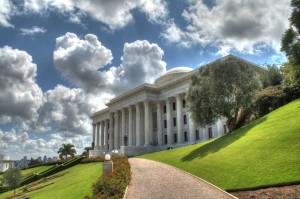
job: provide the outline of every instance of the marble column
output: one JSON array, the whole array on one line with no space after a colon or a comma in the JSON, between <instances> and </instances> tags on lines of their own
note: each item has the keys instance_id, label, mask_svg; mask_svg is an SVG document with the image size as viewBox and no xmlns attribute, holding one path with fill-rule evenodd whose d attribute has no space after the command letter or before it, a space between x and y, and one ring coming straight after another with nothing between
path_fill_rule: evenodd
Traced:
<instances>
[{"instance_id":1,"label":"marble column","mask_svg":"<svg viewBox=\"0 0 300 199\"><path fill-rule=\"evenodd\" d=\"M93 150L95 150L96 149L95 145L96 147L96 124L93 124L93 143L94 147L93 145Z\"/></svg>"},{"instance_id":2,"label":"marble column","mask_svg":"<svg viewBox=\"0 0 300 199\"><path fill-rule=\"evenodd\" d=\"M104 150L109 150L108 145L108 120L105 120L104 127L105 125L104 132L104 138L105 142L104 146L105 146Z\"/></svg>"},{"instance_id":3,"label":"marble column","mask_svg":"<svg viewBox=\"0 0 300 199\"><path fill-rule=\"evenodd\" d=\"M114 125L115 123L114 130L114 149L118 149L119 147L119 141L118 143L119 139L119 135L118 137L119 133L119 113L117 110L115 113L115 121Z\"/></svg>"},{"instance_id":4,"label":"marble column","mask_svg":"<svg viewBox=\"0 0 300 199\"><path fill-rule=\"evenodd\" d=\"M97 133L96 146L96 150L99 150L100 149L99 145L100 137L100 123L97 123Z\"/></svg>"},{"instance_id":5,"label":"marble column","mask_svg":"<svg viewBox=\"0 0 300 199\"><path fill-rule=\"evenodd\" d=\"M182 126L182 99L180 95L177 95L176 98L176 104L177 120L177 128L178 142L179 144L183 143L183 139Z\"/></svg>"},{"instance_id":6,"label":"marble column","mask_svg":"<svg viewBox=\"0 0 300 199\"><path fill-rule=\"evenodd\" d=\"M102 121L101 124L101 150L105 150L104 145L104 123L106 122Z\"/></svg>"},{"instance_id":7,"label":"marble column","mask_svg":"<svg viewBox=\"0 0 300 199\"><path fill-rule=\"evenodd\" d=\"M113 123L114 117L112 116L114 116L112 112L110 115L110 121L109 136L109 150L113 150L114 146L113 137L113 125L114 121Z\"/></svg>"},{"instance_id":8,"label":"marble column","mask_svg":"<svg viewBox=\"0 0 300 199\"><path fill-rule=\"evenodd\" d=\"M128 109L129 113L128 124L129 122L128 129L128 146L132 146L133 136L133 128L132 113L132 106L129 106Z\"/></svg>"},{"instance_id":9,"label":"marble column","mask_svg":"<svg viewBox=\"0 0 300 199\"><path fill-rule=\"evenodd\" d=\"M147 99L145 102L144 100L144 105L145 121L145 146L148 146L149 145L150 127L150 120L149 122L150 118L149 116L150 112L149 109L150 109L149 105L149 101Z\"/></svg>"},{"instance_id":10,"label":"marble column","mask_svg":"<svg viewBox=\"0 0 300 199\"><path fill-rule=\"evenodd\" d=\"M140 146L141 144L141 135L140 120L140 105L138 104L136 104L136 146Z\"/></svg>"},{"instance_id":11,"label":"marble column","mask_svg":"<svg viewBox=\"0 0 300 199\"><path fill-rule=\"evenodd\" d=\"M124 146L125 145L124 140L125 133L126 129L125 122L125 108L123 108L122 110L122 114L121 118L122 116L121 127L122 127L121 130L121 146Z\"/></svg>"},{"instance_id":12,"label":"marble column","mask_svg":"<svg viewBox=\"0 0 300 199\"><path fill-rule=\"evenodd\" d=\"M189 130L190 138L190 142L194 143L196 140L195 131L194 124L192 120L190 113L189 115L189 119L188 117L189 125Z\"/></svg>"},{"instance_id":13,"label":"marble column","mask_svg":"<svg viewBox=\"0 0 300 199\"><path fill-rule=\"evenodd\" d=\"M171 110L171 102L169 98L168 98L164 101L166 101L166 106L167 122L167 144L170 145L174 142L171 141L173 140L172 133L172 125Z\"/></svg>"},{"instance_id":14,"label":"marble column","mask_svg":"<svg viewBox=\"0 0 300 199\"><path fill-rule=\"evenodd\" d=\"M162 127L162 113L161 102L159 101L156 102L157 112L157 130L158 142L158 146L161 146L163 142Z\"/></svg>"}]
</instances>

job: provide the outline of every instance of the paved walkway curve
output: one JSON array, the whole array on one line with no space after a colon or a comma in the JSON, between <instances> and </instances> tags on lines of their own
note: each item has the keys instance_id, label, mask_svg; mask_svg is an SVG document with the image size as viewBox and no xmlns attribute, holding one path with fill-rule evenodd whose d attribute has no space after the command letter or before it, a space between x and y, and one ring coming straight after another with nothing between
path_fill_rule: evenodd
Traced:
<instances>
[{"instance_id":1,"label":"paved walkway curve","mask_svg":"<svg viewBox=\"0 0 300 199\"><path fill-rule=\"evenodd\" d=\"M125 198L126 199L189 199L187 198L194 199L229 199L236 198L203 181L198 178L188 174L180 170L168 165L154 161L144 159L134 158L130 158L129 161L131 165L132 177L131 183L129 184Z\"/></svg>"}]
</instances>

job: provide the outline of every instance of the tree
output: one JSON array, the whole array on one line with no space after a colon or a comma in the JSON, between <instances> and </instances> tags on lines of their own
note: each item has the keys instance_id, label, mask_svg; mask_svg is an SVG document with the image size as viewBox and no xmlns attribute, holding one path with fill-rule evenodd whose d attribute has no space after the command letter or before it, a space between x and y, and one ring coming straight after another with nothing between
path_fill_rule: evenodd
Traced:
<instances>
[{"instance_id":1,"label":"tree","mask_svg":"<svg viewBox=\"0 0 300 199\"><path fill-rule=\"evenodd\" d=\"M17 189L20 185L22 178L21 172L19 168L13 168L6 170L3 175L3 181L6 186L7 184L10 189L14 189L14 196L16 193L16 187Z\"/></svg>"},{"instance_id":2,"label":"tree","mask_svg":"<svg viewBox=\"0 0 300 199\"><path fill-rule=\"evenodd\" d=\"M58 153L59 155L60 153L59 157L60 159L64 159L68 158L68 154L69 155L73 158L75 156L76 152L76 150L72 147L76 147L72 144L68 143L69 144L62 144L62 147L59 148Z\"/></svg>"},{"instance_id":3,"label":"tree","mask_svg":"<svg viewBox=\"0 0 300 199\"><path fill-rule=\"evenodd\" d=\"M85 147L84 149L84 153L83 151L82 156L88 156L89 152L89 151L93 149L92 147Z\"/></svg>"},{"instance_id":4,"label":"tree","mask_svg":"<svg viewBox=\"0 0 300 199\"><path fill-rule=\"evenodd\" d=\"M288 58L288 62L284 65L284 84L287 86L299 86L300 84L300 0L292 0L291 2L291 6L293 9L291 16L289 19L290 23L290 27L286 31L283 36L281 40L281 51L285 52Z\"/></svg>"},{"instance_id":5,"label":"tree","mask_svg":"<svg viewBox=\"0 0 300 199\"><path fill-rule=\"evenodd\" d=\"M262 87L258 76L251 65L236 59L228 59L221 62L215 62L199 70L199 75L192 78L192 82L187 94L187 99L192 119L197 126L204 126L214 124L220 117L224 117L228 118L227 125L230 131L234 130L236 126L238 113L241 108L248 108L255 93Z\"/></svg>"},{"instance_id":6,"label":"tree","mask_svg":"<svg viewBox=\"0 0 300 199\"><path fill-rule=\"evenodd\" d=\"M278 66L274 65L267 65L267 71L261 74L260 75L260 79L262 83L264 88L271 86L273 86L280 85L283 78L282 72L280 68Z\"/></svg>"}]
</instances>

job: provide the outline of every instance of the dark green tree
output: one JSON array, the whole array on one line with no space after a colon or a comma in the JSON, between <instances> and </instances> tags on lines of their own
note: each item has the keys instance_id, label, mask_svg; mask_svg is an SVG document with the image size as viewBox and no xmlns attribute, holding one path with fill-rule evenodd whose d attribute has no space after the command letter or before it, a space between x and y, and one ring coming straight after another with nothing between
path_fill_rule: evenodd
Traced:
<instances>
[{"instance_id":1,"label":"dark green tree","mask_svg":"<svg viewBox=\"0 0 300 199\"><path fill-rule=\"evenodd\" d=\"M189 111L194 122L198 126L203 126L215 123L220 117L224 117L228 118L227 125L230 131L234 130L236 126L238 113L241 108L248 108L250 105L252 100L256 93L261 87L261 83L257 74L252 67L257 67L235 59L219 62L215 62L200 69L198 76L192 77L192 82L187 94L187 99L189 106Z\"/></svg>"},{"instance_id":2,"label":"dark green tree","mask_svg":"<svg viewBox=\"0 0 300 199\"><path fill-rule=\"evenodd\" d=\"M58 151L59 157L61 159L67 159L69 154L72 157L74 157L76 153L76 150L73 148L76 147L72 144L68 143L69 144L62 144L62 148L61 146Z\"/></svg>"},{"instance_id":3,"label":"dark green tree","mask_svg":"<svg viewBox=\"0 0 300 199\"><path fill-rule=\"evenodd\" d=\"M291 0L291 7L293 8L291 16L289 19L290 23L290 27L286 31L283 36L281 40L281 50L287 54L285 55L289 58L287 64L286 62L283 69L284 73L284 84L287 86L299 86L300 84L300 0Z\"/></svg>"},{"instance_id":4,"label":"dark green tree","mask_svg":"<svg viewBox=\"0 0 300 199\"><path fill-rule=\"evenodd\" d=\"M261 74L260 75L260 79L262 83L264 88L271 86L273 86L280 85L283 79L283 75L281 70L280 67L273 64L274 65L267 65L266 67L267 71Z\"/></svg>"},{"instance_id":5,"label":"dark green tree","mask_svg":"<svg viewBox=\"0 0 300 199\"><path fill-rule=\"evenodd\" d=\"M16 193L16 187L17 189L20 185L22 178L21 172L19 168L12 168L7 170L6 170L3 175L3 181L4 185L9 185L7 186L11 189L14 189L14 196Z\"/></svg>"}]
</instances>

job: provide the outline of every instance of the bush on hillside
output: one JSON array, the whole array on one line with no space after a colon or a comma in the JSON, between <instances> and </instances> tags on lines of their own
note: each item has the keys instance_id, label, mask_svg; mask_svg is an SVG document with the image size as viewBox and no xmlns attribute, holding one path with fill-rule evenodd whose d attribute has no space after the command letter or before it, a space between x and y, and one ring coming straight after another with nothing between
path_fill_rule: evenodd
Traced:
<instances>
[{"instance_id":1,"label":"bush on hillside","mask_svg":"<svg viewBox=\"0 0 300 199\"><path fill-rule=\"evenodd\" d=\"M87 157L81 160L81 163L85 164L86 163L99 162L103 162L105 160L104 156L100 156L102 157L89 158Z\"/></svg>"},{"instance_id":2,"label":"bush on hillside","mask_svg":"<svg viewBox=\"0 0 300 199\"><path fill-rule=\"evenodd\" d=\"M116 199L123 198L126 188L128 185L131 179L131 174L130 165L127 157L123 156L119 156L121 157L112 157L113 165L113 172L110 174L104 174L94 183L92 187L93 191L92 192L92 196L85 196L86 199L94 199L98 198L105 199Z\"/></svg>"},{"instance_id":3,"label":"bush on hillside","mask_svg":"<svg viewBox=\"0 0 300 199\"><path fill-rule=\"evenodd\" d=\"M252 106L252 111L259 117L260 117L296 99L300 97L300 87L286 88L284 88L280 86L270 86L260 91L257 96Z\"/></svg>"}]
</instances>

